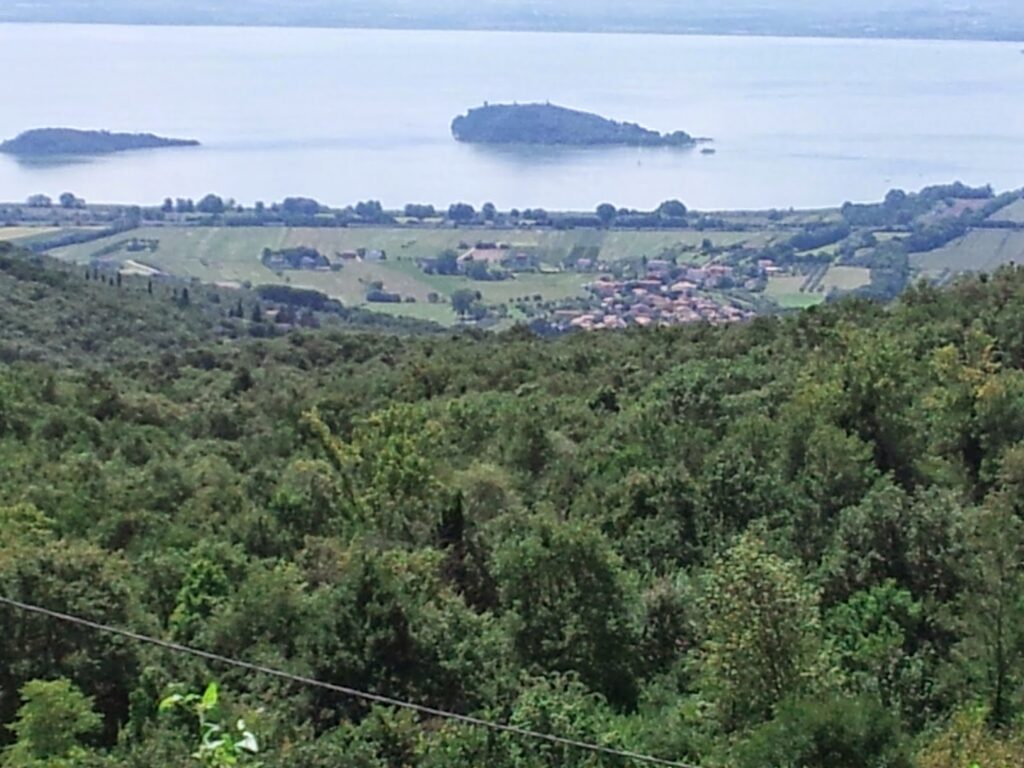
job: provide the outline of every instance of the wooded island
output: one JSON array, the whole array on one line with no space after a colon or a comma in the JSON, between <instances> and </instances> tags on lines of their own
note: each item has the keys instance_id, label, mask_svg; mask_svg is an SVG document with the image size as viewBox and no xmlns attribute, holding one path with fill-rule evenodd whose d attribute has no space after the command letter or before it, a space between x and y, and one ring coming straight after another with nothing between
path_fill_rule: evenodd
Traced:
<instances>
[{"instance_id":1,"label":"wooded island","mask_svg":"<svg viewBox=\"0 0 1024 768\"><path fill-rule=\"evenodd\" d=\"M548 104L486 105L469 110L468 114L455 118L452 124L452 133L456 140L469 143L592 146L659 146L692 147L699 141L684 131L662 134L635 124L618 122L585 112Z\"/></svg>"},{"instance_id":2,"label":"wooded island","mask_svg":"<svg viewBox=\"0 0 1024 768\"><path fill-rule=\"evenodd\" d=\"M124 151L171 147L200 146L198 141L185 139L165 138L149 133L114 133L107 131L70 129L66 128L44 128L26 131L0 145L0 153L24 156L43 156L107 154Z\"/></svg>"}]
</instances>

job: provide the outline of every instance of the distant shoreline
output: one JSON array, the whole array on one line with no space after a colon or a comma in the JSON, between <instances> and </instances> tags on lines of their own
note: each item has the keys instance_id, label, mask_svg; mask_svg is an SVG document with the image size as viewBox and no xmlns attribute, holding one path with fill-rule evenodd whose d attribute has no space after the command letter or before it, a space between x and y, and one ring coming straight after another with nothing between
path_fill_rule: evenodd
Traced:
<instances>
[{"instance_id":1,"label":"distant shoreline","mask_svg":"<svg viewBox=\"0 0 1024 768\"><path fill-rule=\"evenodd\" d=\"M284 23L268 21L161 20L5 18L0 11L0 25L53 26L87 26L177 28L337 30L364 31L555 34L592 35L646 35L662 37L699 37L816 40L841 40L903 42L967 42L1024 45L1024 24L1005 33L947 34L895 30L890 32L871 32L840 28L828 30L766 29L749 30L734 28L699 27L683 29L668 27L614 25L610 26L543 25L515 26L498 24L454 25L424 23L403 25L399 24Z\"/></svg>"}]
</instances>

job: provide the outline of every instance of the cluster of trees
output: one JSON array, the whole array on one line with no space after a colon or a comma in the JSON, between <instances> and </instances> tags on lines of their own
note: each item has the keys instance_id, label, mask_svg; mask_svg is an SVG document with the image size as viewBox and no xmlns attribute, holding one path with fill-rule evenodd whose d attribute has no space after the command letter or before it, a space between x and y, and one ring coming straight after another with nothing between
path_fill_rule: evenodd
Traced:
<instances>
[{"instance_id":1,"label":"cluster of trees","mask_svg":"<svg viewBox=\"0 0 1024 768\"><path fill-rule=\"evenodd\" d=\"M688 208L679 200L667 200L652 211L640 211L616 207L608 203L599 205L593 215L567 212L551 213L543 209L512 209L506 212L499 211L493 203L487 201L478 209L468 202L456 202L440 211L430 204L407 204L400 213L406 218L421 221L441 217L459 225L515 224L524 220L540 226L553 226L561 228L588 227L657 228L687 226ZM233 200L226 200L215 194L208 194L198 202L185 198L174 199L166 198L159 210L159 214L203 214L208 217L216 217L216 222L228 226L247 226L268 223L280 223L296 226L346 226L350 224L395 225L397 212L385 210L380 201L369 199L341 209L332 209L311 198L294 197L268 205L258 201L251 209L240 206ZM715 223L704 221L709 226Z\"/></svg>"},{"instance_id":2,"label":"cluster of trees","mask_svg":"<svg viewBox=\"0 0 1024 768\"><path fill-rule=\"evenodd\" d=\"M373 200L356 203L354 210L354 214L367 223L380 223L386 216L382 205L379 201ZM386 217L390 220L390 217Z\"/></svg>"},{"instance_id":3,"label":"cluster of trees","mask_svg":"<svg viewBox=\"0 0 1024 768\"><path fill-rule=\"evenodd\" d=\"M314 216L320 213L324 207L316 199L301 197L286 197L280 204L280 211L287 216ZM262 207L256 207L257 212L261 211Z\"/></svg>"},{"instance_id":4,"label":"cluster of trees","mask_svg":"<svg viewBox=\"0 0 1024 768\"><path fill-rule=\"evenodd\" d=\"M173 213L182 214L200 213L212 216L220 215L230 210L234 210L238 207L233 200L227 200L216 194L210 193L201 198L197 204L192 198L178 198L174 200L166 197L160 208L161 212L165 214Z\"/></svg>"},{"instance_id":5,"label":"cluster of trees","mask_svg":"<svg viewBox=\"0 0 1024 768\"><path fill-rule=\"evenodd\" d=\"M951 200L988 200L996 198L991 186L974 188L959 182L950 184L929 186L916 193L908 193L900 189L893 189L888 192L883 202L866 204L845 203L841 210L844 219L852 226L871 226L886 227L910 225L919 217L930 212L940 203Z\"/></svg>"},{"instance_id":6,"label":"cluster of trees","mask_svg":"<svg viewBox=\"0 0 1024 768\"><path fill-rule=\"evenodd\" d=\"M433 205L425 204L407 204L404 208L404 215L408 218L415 218L421 220L429 218L433 218L437 216L437 211Z\"/></svg>"},{"instance_id":7,"label":"cluster of trees","mask_svg":"<svg viewBox=\"0 0 1024 768\"><path fill-rule=\"evenodd\" d=\"M899 296L911 278L910 255L939 248L966 234L974 226L994 226L988 220L991 215L1019 198L1020 192L995 195L990 187L973 188L958 182L952 184L927 187L915 194L891 189L883 202L875 204L844 204L841 210L842 220L811 223L784 242L775 242L761 249L739 255L749 261L766 257L783 266L830 263L837 255L839 264L863 267L871 270L870 284L855 291L857 295L886 300ZM893 229L892 237L881 242L871 229L877 227ZM813 252L831 245L837 246L834 250Z\"/></svg>"},{"instance_id":8,"label":"cluster of trees","mask_svg":"<svg viewBox=\"0 0 1024 768\"><path fill-rule=\"evenodd\" d=\"M70 192L63 192L59 198L59 202L62 208L69 209L80 209L85 208L86 203L84 199L78 197Z\"/></svg>"},{"instance_id":9,"label":"cluster of trees","mask_svg":"<svg viewBox=\"0 0 1024 768\"><path fill-rule=\"evenodd\" d=\"M623 208L619 208L608 202L598 205L595 211L596 219L572 222L577 225L630 228L686 227L688 222L686 218L688 211L687 206L678 200L666 200L651 212L644 212ZM564 218L559 216L556 223Z\"/></svg>"},{"instance_id":10,"label":"cluster of trees","mask_svg":"<svg viewBox=\"0 0 1024 768\"><path fill-rule=\"evenodd\" d=\"M957 183L950 185L929 187L916 194L908 195L899 190L892 190L880 206L863 206L853 212L846 206L843 210L844 217L855 222L865 219L870 223L883 222L887 226L902 226L908 233L899 239L907 253L925 252L939 248L966 234L971 227L984 223L994 213L1020 197L1018 192L994 195L990 187L972 188ZM953 206L965 201L985 201L980 205L966 207L959 213L943 210L943 206Z\"/></svg>"},{"instance_id":11,"label":"cluster of trees","mask_svg":"<svg viewBox=\"0 0 1024 768\"><path fill-rule=\"evenodd\" d=\"M29 196L26 200L26 205L30 208L50 208L53 204L52 198L42 193Z\"/></svg>"},{"instance_id":12,"label":"cluster of trees","mask_svg":"<svg viewBox=\"0 0 1024 768\"><path fill-rule=\"evenodd\" d=\"M0 594L212 651L385 695L670 759L710 765L836 768L1020 765L1024 699L1024 271L1010 268L944 289L914 287L891 309L859 299L733 327L694 326L540 339L520 328L500 335L395 336L327 328L266 339L225 338L198 283L185 307L133 286L108 287L6 249L0 256L4 342L39 349L0 368ZM4 765L70 764L95 768L189 765L195 746L195 713L156 707L167 695L203 690L217 674L225 724L243 718L266 767L617 766L621 761L421 717L205 663L0 607L0 717ZM318 295L277 286L275 298L317 305ZM477 295L452 295L454 311L471 313Z\"/></svg>"},{"instance_id":13,"label":"cluster of trees","mask_svg":"<svg viewBox=\"0 0 1024 768\"><path fill-rule=\"evenodd\" d=\"M472 222L476 217L476 212L473 206L467 203L454 203L448 208L448 220L458 223L465 223Z\"/></svg>"},{"instance_id":14,"label":"cluster of trees","mask_svg":"<svg viewBox=\"0 0 1024 768\"><path fill-rule=\"evenodd\" d=\"M403 299L402 294L395 292L386 290L384 282L380 280L374 280L367 283L367 290L365 294L366 301L373 303L402 303Z\"/></svg>"},{"instance_id":15,"label":"cluster of trees","mask_svg":"<svg viewBox=\"0 0 1024 768\"><path fill-rule=\"evenodd\" d=\"M463 318L479 319L486 314L486 308L481 304L482 296L480 292L470 289L458 289L451 294L450 299L453 311Z\"/></svg>"},{"instance_id":16,"label":"cluster of trees","mask_svg":"<svg viewBox=\"0 0 1024 768\"><path fill-rule=\"evenodd\" d=\"M424 271L428 274L435 274L449 276L455 275L459 273L458 254L455 250L449 249L445 249L435 258L424 265Z\"/></svg>"},{"instance_id":17,"label":"cluster of trees","mask_svg":"<svg viewBox=\"0 0 1024 768\"><path fill-rule=\"evenodd\" d=\"M425 273L449 276L462 274L471 279L479 281L501 281L509 278L512 274L497 263L492 264L486 260L466 260L460 264L457 252L451 249L445 249L436 257L423 262L423 268Z\"/></svg>"},{"instance_id":18,"label":"cluster of trees","mask_svg":"<svg viewBox=\"0 0 1024 768\"><path fill-rule=\"evenodd\" d=\"M800 232L789 239L789 245L797 251L807 251L835 244L851 235L851 227L845 222L829 223L813 224L806 227Z\"/></svg>"},{"instance_id":19,"label":"cluster of trees","mask_svg":"<svg viewBox=\"0 0 1024 768\"><path fill-rule=\"evenodd\" d=\"M375 200L363 201L343 209L332 209L310 197L289 197L270 205L258 200L251 208L246 208L232 199L225 199L213 193L206 195L198 202L185 198L172 199L167 197L157 213L165 216L172 214L182 215L199 214L205 215L207 222L228 226L254 226L270 223L277 223L292 226L345 226L351 223L380 224L395 224L394 216L385 210L380 202Z\"/></svg>"},{"instance_id":20,"label":"cluster of trees","mask_svg":"<svg viewBox=\"0 0 1024 768\"><path fill-rule=\"evenodd\" d=\"M464 268L465 276L473 280L482 281L501 281L511 278L511 273L503 268L491 266L485 261L478 261L474 260L467 263Z\"/></svg>"}]
</instances>

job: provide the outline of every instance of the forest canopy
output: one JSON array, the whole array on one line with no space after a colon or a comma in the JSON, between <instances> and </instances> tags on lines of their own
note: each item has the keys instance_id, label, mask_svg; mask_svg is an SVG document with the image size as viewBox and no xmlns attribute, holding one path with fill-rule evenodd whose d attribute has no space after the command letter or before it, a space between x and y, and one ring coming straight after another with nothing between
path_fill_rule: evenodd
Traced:
<instances>
[{"instance_id":1,"label":"forest canopy","mask_svg":"<svg viewBox=\"0 0 1024 768\"><path fill-rule=\"evenodd\" d=\"M264 334L269 309L247 293L210 299L208 285L173 286L81 274L7 248L0 256L6 347L0 386L0 595L375 694L669 759L708 766L838 768L1024 765L1020 726L1024 677L1024 496L1024 270L1009 268L944 287L914 286L891 308L861 299L728 327L700 325L541 339L520 328L501 334L402 335L343 323ZM408 713L204 662L0 606L0 765L131 766L224 765L198 736L202 723L228 727L233 761L267 766L620 766L627 762ZM93 307L130 318L117 334L82 321Z\"/></svg>"}]
</instances>

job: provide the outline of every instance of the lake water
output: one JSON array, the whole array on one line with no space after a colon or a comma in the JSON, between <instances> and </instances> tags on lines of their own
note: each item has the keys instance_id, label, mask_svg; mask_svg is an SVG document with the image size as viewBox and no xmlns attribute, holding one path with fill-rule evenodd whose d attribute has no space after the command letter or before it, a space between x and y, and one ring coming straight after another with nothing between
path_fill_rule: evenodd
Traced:
<instances>
[{"instance_id":1,"label":"lake water","mask_svg":"<svg viewBox=\"0 0 1024 768\"><path fill-rule=\"evenodd\" d=\"M63 165L31 165L0 156L0 200L20 200L38 191L56 196L67 189L91 201L156 203L167 196L196 198L211 190L246 203L305 194L335 205L373 197L392 207L411 202L492 201L500 206L588 209L603 201L642 209L672 197L701 208L811 207L879 198L894 185L909 189L957 179L1004 189L1024 186L1024 59L1019 44L630 35L44 25L0 25L0 137L43 125L142 131L202 140L203 148L137 152ZM449 134L452 117L484 102L549 101L666 131L681 129L716 140L717 155L673 149L499 149L457 144Z\"/></svg>"}]
</instances>

